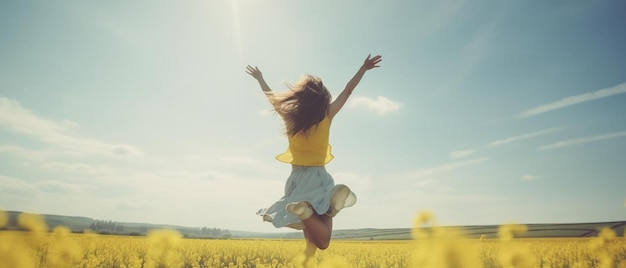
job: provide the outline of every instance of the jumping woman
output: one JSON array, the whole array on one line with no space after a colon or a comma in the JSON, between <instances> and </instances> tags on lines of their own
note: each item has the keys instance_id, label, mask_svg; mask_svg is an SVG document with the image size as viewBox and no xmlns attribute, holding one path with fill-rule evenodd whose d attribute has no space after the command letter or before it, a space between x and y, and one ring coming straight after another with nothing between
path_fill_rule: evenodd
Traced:
<instances>
[{"instance_id":1,"label":"jumping woman","mask_svg":"<svg viewBox=\"0 0 626 268\"><path fill-rule=\"evenodd\" d=\"M276 111L283 119L289 144L288 149L275 159L292 165L292 170L284 188L284 196L269 207L258 211L258 215L262 216L264 221L270 221L276 228L287 227L302 230L306 241L305 255L310 259L318 248L323 250L328 247L331 239L333 219L341 209L353 206L356 202L356 195L344 184L335 185L333 177L325 170L325 165L333 159L329 142L329 131L332 120L341 109L365 73L378 66L382 59L380 55L372 57L368 55L363 64L338 97L331 102L331 94L318 77L306 75L285 93L274 93L266 83L258 67L246 66L246 72L258 81L261 88Z\"/></svg>"}]
</instances>

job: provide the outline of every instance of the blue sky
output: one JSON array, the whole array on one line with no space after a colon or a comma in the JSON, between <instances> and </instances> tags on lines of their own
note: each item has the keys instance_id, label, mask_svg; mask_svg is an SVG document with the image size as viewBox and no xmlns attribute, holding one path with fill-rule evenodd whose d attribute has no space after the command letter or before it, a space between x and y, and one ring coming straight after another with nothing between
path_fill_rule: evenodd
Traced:
<instances>
[{"instance_id":1,"label":"blue sky","mask_svg":"<svg viewBox=\"0 0 626 268\"><path fill-rule=\"evenodd\" d=\"M338 183L346 183L358 194L359 202L336 217L335 229L409 227L416 212L430 209L444 225L609 221L626 219L626 66L625 3L621 1L405 1L370 3L359 1L83 1L5 1L0 4L0 209L83 216L106 220L162 223L268 232L278 231L254 214L280 197L291 167L273 159L288 146L279 118L274 115L255 81L244 72L246 64L257 65L274 91L283 91L305 73L320 76L336 97L369 53L383 55L382 67L368 72L332 125L331 137L335 158L327 167Z\"/></svg>"}]
</instances>

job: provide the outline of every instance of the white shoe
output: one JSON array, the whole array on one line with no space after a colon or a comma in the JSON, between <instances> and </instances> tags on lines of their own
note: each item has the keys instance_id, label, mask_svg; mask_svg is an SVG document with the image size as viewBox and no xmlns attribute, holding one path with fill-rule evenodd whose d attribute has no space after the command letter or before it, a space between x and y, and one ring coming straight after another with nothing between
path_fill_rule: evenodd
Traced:
<instances>
[{"instance_id":1,"label":"white shoe","mask_svg":"<svg viewBox=\"0 0 626 268\"><path fill-rule=\"evenodd\" d=\"M305 220L309 218L312 214L313 212L311 207L308 202L304 201L299 201L301 202L296 202L290 203L286 206L286 210L290 213L296 215L301 220Z\"/></svg>"},{"instance_id":2,"label":"white shoe","mask_svg":"<svg viewBox=\"0 0 626 268\"><path fill-rule=\"evenodd\" d=\"M330 201L330 206L329 210L326 214L332 217L336 216L341 209L353 206L357 200L356 196L350 189L350 188L343 184L339 184L334 187L334 191Z\"/></svg>"}]
</instances>

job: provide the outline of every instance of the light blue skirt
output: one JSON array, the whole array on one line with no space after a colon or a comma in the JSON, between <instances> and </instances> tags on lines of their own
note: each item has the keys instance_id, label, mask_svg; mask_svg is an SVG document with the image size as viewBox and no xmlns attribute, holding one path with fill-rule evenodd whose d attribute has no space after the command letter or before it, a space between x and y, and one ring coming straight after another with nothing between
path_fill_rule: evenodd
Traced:
<instances>
[{"instance_id":1,"label":"light blue skirt","mask_svg":"<svg viewBox=\"0 0 626 268\"><path fill-rule=\"evenodd\" d=\"M286 206L290 203L295 202L306 201L310 203L315 213L321 215L328 212L330 205L330 200L333 194L334 180L331 175L327 172L324 166L292 166L292 171L285 185L284 196L269 207L260 210L256 213L264 218L262 220L270 222L277 228L284 227L288 227L300 230L304 226L297 216L286 211Z\"/></svg>"}]
</instances>

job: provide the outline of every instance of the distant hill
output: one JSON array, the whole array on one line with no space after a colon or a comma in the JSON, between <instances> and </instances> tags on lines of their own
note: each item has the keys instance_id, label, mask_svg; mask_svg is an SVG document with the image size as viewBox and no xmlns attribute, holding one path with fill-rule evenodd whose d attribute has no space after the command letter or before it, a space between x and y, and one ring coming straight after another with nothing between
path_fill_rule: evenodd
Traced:
<instances>
[{"instance_id":1,"label":"distant hill","mask_svg":"<svg viewBox=\"0 0 626 268\"><path fill-rule=\"evenodd\" d=\"M57 226L64 226L74 231L81 231L89 229L90 225L94 222L94 219L89 218L85 217L67 216L54 215L42 214L38 215L43 216L46 222L47 226L51 229ZM18 215L23 212L17 211L6 211L8 216L8 220L7 225L8 229L18 229Z\"/></svg>"},{"instance_id":2,"label":"distant hill","mask_svg":"<svg viewBox=\"0 0 626 268\"><path fill-rule=\"evenodd\" d=\"M618 236L623 236L626 223L626 221L618 221L614 222L574 223L550 224L526 224L528 231L524 234L517 235L516 237L523 238L573 237L596 237L602 228L608 227L614 230ZM364 229L334 230L332 235L333 239L348 240L407 240L411 239L411 228L403 228L381 229L368 228ZM450 226L442 228L452 228L461 229L470 238L480 238L483 234L488 238L497 238L499 225L477 225L475 226ZM303 237L301 232L277 233L264 233L242 232L232 231L234 237L258 238L273 239L291 239Z\"/></svg>"},{"instance_id":3,"label":"distant hill","mask_svg":"<svg viewBox=\"0 0 626 268\"><path fill-rule=\"evenodd\" d=\"M197 227L189 227L172 225L141 223L118 222L103 220L98 220L86 217L69 216L45 214L41 214L50 230L58 226L63 226L68 228L74 232L81 232L88 230L103 234L132 235L146 235L150 230L159 229L175 229L186 237L195 238L229 238L232 236L228 230L219 228ZM8 217L8 223L6 228L11 230L20 229L17 222L18 216L23 212L15 211L7 211Z\"/></svg>"},{"instance_id":4,"label":"distant hill","mask_svg":"<svg viewBox=\"0 0 626 268\"><path fill-rule=\"evenodd\" d=\"M145 235L149 230L166 228L177 230L186 237L195 238L227 238L250 239L299 239L303 237L301 232L269 233L229 230L217 228L197 227L188 227L171 225L140 223L114 222L81 217L43 214L43 216L49 228L53 228L57 226L64 226L75 232L81 232L88 229L105 234L136 235ZM605 227L611 228L620 236L624 236L626 221L616 221L612 222L572 223L548 224L526 224L528 231L516 237L523 238L558 237L593 237L598 235L598 231ZM382 229L367 228L363 229L333 230L333 239L352 240L406 240L411 239L411 228L400 228ZM484 235L488 238L497 238L499 225L477 225L473 226L451 226L442 228L453 228L462 229L469 238L478 238ZM22 212L8 211L9 218L8 229L17 229L17 215Z\"/></svg>"},{"instance_id":5,"label":"distant hill","mask_svg":"<svg viewBox=\"0 0 626 268\"><path fill-rule=\"evenodd\" d=\"M574 223L548 224L526 224L528 231L524 234L517 235L516 237L523 238L569 237L593 237L597 236L600 230L606 226L614 230L618 236L623 236L626 223L626 221L617 221L615 222ZM337 230L333 232L333 238L338 239L378 240L396 240L411 239L411 228L397 228L395 229L368 229L346 230ZM476 226L460 226L442 227L445 228L455 228L463 230L466 235L471 238L478 238L484 235L488 238L497 238L499 225L478 225Z\"/></svg>"}]
</instances>

